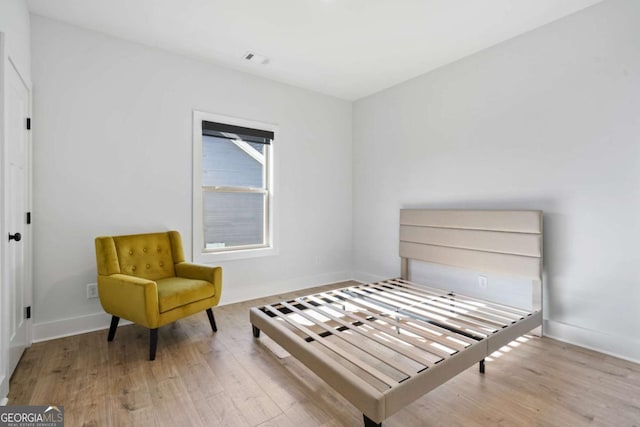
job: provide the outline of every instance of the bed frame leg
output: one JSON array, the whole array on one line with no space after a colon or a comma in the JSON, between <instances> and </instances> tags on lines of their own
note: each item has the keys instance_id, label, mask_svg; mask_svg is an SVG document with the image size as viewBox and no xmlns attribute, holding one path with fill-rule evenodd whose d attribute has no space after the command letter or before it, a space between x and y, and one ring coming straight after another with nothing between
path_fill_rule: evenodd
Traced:
<instances>
[{"instance_id":1,"label":"bed frame leg","mask_svg":"<svg viewBox=\"0 0 640 427\"><path fill-rule=\"evenodd\" d=\"M482 374L486 373L485 372L485 361L483 358L479 363L479 372Z\"/></svg>"},{"instance_id":2,"label":"bed frame leg","mask_svg":"<svg viewBox=\"0 0 640 427\"><path fill-rule=\"evenodd\" d=\"M382 423L377 423L370 419L370 418L363 414L364 424L365 427L382 427Z\"/></svg>"},{"instance_id":3,"label":"bed frame leg","mask_svg":"<svg viewBox=\"0 0 640 427\"><path fill-rule=\"evenodd\" d=\"M253 325L252 326L253 335L255 338L259 338L260 334L260 329Z\"/></svg>"}]
</instances>

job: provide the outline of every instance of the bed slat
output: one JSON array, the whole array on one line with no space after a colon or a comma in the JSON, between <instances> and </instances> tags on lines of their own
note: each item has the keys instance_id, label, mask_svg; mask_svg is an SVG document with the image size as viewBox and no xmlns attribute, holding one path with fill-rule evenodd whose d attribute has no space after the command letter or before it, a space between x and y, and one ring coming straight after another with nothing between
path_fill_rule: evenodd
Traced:
<instances>
[{"instance_id":1,"label":"bed slat","mask_svg":"<svg viewBox=\"0 0 640 427\"><path fill-rule=\"evenodd\" d=\"M376 307L371 304L367 304L358 299L352 299L347 302L360 307L363 313L385 319L391 319L402 325L401 327L419 335L428 340L439 343L445 346L451 347L459 346L458 349L462 349L471 344L475 343L476 341L462 335L454 335L449 331L432 324L421 321L410 316L389 310L383 307ZM446 336L451 333L451 338L466 343L466 345L453 341L441 338L442 336ZM419 327L410 325L410 321L419 326Z\"/></svg>"},{"instance_id":2,"label":"bed slat","mask_svg":"<svg viewBox=\"0 0 640 427\"><path fill-rule=\"evenodd\" d=\"M353 332L360 335L369 340L373 341L377 344L395 351L403 356L423 365L423 367L427 367L432 366L434 362L425 358L424 356L418 353L412 348L393 348L398 345L392 341L388 341L368 332L363 330L352 322L347 322L337 317L318 309L317 307L298 299L299 302L309 310L315 311L327 317ZM393 332L382 328L374 327L373 322L369 322L365 319L357 319L357 321L367 325L382 332L394 340ZM392 361L387 359L378 359L395 369L403 372L410 376L416 372L409 371L405 372L404 368L395 366L397 365ZM332 333L349 342L349 337L345 337L343 333L339 332L334 329L329 329ZM312 319L309 315L307 318ZM303 312L298 311L303 315Z\"/></svg>"},{"instance_id":3,"label":"bed slat","mask_svg":"<svg viewBox=\"0 0 640 427\"><path fill-rule=\"evenodd\" d=\"M422 350L433 356L436 360L425 359L421 354L417 354L412 351L407 354L400 348L397 347L397 343L387 343L376 340L379 343L401 353L406 357L410 358L419 363L421 363L428 367L448 356L458 350L452 349L452 353L447 353L437 348L430 348L426 345L416 341L411 337L404 334L401 338L409 344ZM377 317L375 318L384 322L389 326L384 327L373 321L360 317L334 306L327 306L332 310L336 311L352 319L353 322L359 322L383 333L395 339L396 335L400 335L395 328L390 318ZM322 301L313 296L308 296L312 301Z\"/></svg>"},{"instance_id":4,"label":"bed slat","mask_svg":"<svg viewBox=\"0 0 640 427\"><path fill-rule=\"evenodd\" d=\"M515 307L468 296L460 294L456 292L450 292L445 295L453 294L460 301L472 304L479 304L489 309L494 310L515 316L519 318L529 313L529 311ZM389 282L394 283L398 283L408 288L417 290L421 292L425 292L430 295L443 295L442 290L424 285L420 285L403 279L390 279Z\"/></svg>"},{"instance_id":5,"label":"bed slat","mask_svg":"<svg viewBox=\"0 0 640 427\"><path fill-rule=\"evenodd\" d=\"M477 338L482 338L495 331L497 327L476 321L463 318L453 313L448 314L445 310L437 310L430 306L421 302L411 302L406 298L395 295L391 292L379 291L371 294L372 297L378 298L388 304L395 304L396 309L402 313L410 313L410 315L426 319L430 322L449 328L464 331L473 335ZM370 286L365 289L371 289Z\"/></svg>"},{"instance_id":6,"label":"bed slat","mask_svg":"<svg viewBox=\"0 0 640 427\"><path fill-rule=\"evenodd\" d=\"M494 319L490 319L485 316L479 316L477 311L473 311L459 307L456 303L454 299L437 298L421 295L409 290L398 288L390 288L379 286L371 286L386 294L391 294L395 296L400 296L412 301L411 305L425 308L432 312L440 314L444 316L451 316L457 319L463 319L474 324L493 329L499 328L506 323L512 322L506 318L499 321Z\"/></svg>"},{"instance_id":7,"label":"bed slat","mask_svg":"<svg viewBox=\"0 0 640 427\"><path fill-rule=\"evenodd\" d=\"M306 327L294 321L288 315L281 315L280 311L270 306L265 306L265 308L297 329L298 329L316 342L325 347L345 360L346 360L361 368L361 369L384 383L389 387L395 385L398 381L388 376L361 360L353 361L354 357L346 351L312 331ZM289 310L296 311L297 309L285 302L282 302L283 306L287 307Z\"/></svg>"},{"instance_id":8,"label":"bed slat","mask_svg":"<svg viewBox=\"0 0 640 427\"><path fill-rule=\"evenodd\" d=\"M433 294L427 291L418 292L393 281L385 281L384 284L392 286L398 291L405 292L410 295L414 295L437 307L449 310L476 318L499 325L518 320L522 316L516 316L505 313L496 314L485 307L476 306L460 301L455 294L447 295L437 294Z\"/></svg>"}]
</instances>

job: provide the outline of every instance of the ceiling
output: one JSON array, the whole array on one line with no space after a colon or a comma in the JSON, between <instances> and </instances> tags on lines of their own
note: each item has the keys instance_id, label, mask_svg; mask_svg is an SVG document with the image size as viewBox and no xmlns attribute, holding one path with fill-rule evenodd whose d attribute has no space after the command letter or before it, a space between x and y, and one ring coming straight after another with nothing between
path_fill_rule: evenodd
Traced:
<instances>
[{"instance_id":1,"label":"ceiling","mask_svg":"<svg viewBox=\"0 0 640 427\"><path fill-rule=\"evenodd\" d=\"M603 0L27 0L32 13L129 40L348 100L356 100L419 75L583 9ZM268 57L268 64L251 63L242 58L247 51Z\"/></svg>"}]
</instances>

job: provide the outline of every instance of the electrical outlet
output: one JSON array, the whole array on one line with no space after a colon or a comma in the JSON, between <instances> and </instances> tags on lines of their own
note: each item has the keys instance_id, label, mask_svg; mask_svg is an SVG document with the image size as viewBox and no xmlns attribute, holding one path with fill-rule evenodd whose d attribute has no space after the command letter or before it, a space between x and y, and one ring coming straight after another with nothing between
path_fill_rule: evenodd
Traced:
<instances>
[{"instance_id":1,"label":"electrical outlet","mask_svg":"<svg viewBox=\"0 0 640 427\"><path fill-rule=\"evenodd\" d=\"M479 289L486 290L488 286L488 278L485 276L478 276L478 285Z\"/></svg>"},{"instance_id":2,"label":"electrical outlet","mask_svg":"<svg viewBox=\"0 0 640 427\"><path fill-rule=\"evenodd\" d=\"M98 297L97 284L95 283L89 283L91 284L87 284L86 289L87 299L97 298Z\"/></svg>"}]
</instances>

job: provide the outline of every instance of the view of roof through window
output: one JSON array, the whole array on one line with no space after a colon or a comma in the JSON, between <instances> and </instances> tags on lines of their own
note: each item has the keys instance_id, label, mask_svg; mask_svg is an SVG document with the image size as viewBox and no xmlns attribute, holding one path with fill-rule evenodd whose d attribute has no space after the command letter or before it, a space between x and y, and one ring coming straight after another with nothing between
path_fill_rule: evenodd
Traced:
<instances>
[{"instance_id":1,"label":"view of roof through window","mask_svg":"<svg viewBox=\"0 0 640 427\"><path fill-rule=\"evenodd\" d=\"M204 235L205 249L215 249L238 246L259 245L264 243L265 202L266 192L246 192L245 189L265 189L265 154L268 146L264 144L209 136L203 136L202 187L212 188L216 191L204 191Z\"/></svg>"}]
</instances>

